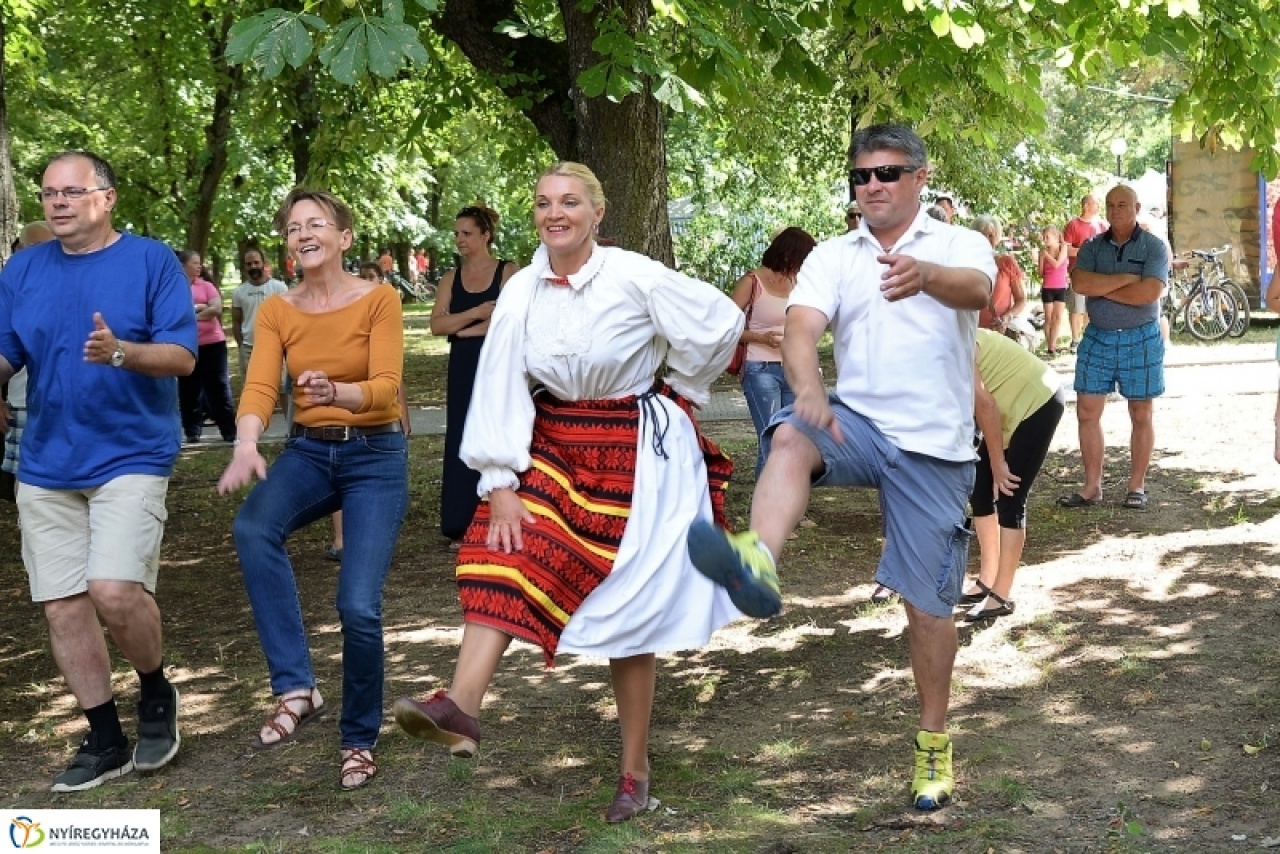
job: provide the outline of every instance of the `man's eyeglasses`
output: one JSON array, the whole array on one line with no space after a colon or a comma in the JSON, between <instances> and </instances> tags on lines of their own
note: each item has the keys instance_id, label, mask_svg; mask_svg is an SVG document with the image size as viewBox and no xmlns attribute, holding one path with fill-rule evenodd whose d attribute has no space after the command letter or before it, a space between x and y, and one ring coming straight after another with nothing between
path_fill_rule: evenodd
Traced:
<instances>
[{"instance_id":1,"label":"man's eyeglasses","mask_svg":"<svg viewBox=\"0 0 1280 854\"><path fill-rule=\"evenodd\" d=\"M38 194L40 200L45 202L54 201L60 196L70 201L77 201L87 197L90 193L112 189L105 187L94 187L90 188L80 187L67 187L62 189L50 188L42 188Z\"/></svg>"},{"instance_id":2,"label":"man's eyeglasses","mask_svg":"<svg viewBox=\"0 0 1280 854\"><path fill-rule=\"evenodd\" d=\"M870 168L852 168L853 183L858 186L864 186L869 184L873 175L879 182L884 184L898 182L904 174L917 172L921 168L907 165L887 165Z\"/></svg>"},{"instance_id":3,"label":"man's eyeglasses","mask_svg":"<svg viewBox=\"0 0 1280 854\"><path fill-rule=\"evenodd\" d=\"M337 228L337 225L326 220L318 218L314 218L301 223L289 223L284 230L285 236L290 238L299 235L304 228L310 233L314 233L328 227L332 227Z\"/></svg>"}]
</instances>

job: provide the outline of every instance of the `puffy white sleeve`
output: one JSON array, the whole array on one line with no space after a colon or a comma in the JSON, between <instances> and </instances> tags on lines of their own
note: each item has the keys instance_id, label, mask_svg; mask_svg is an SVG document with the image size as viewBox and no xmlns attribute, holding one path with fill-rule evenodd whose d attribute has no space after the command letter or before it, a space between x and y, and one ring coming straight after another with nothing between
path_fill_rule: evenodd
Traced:
<instances>
[{"instance_id":1,"label":"puffy white sleeve","mask_svg":"<svg viewBox=\"0 0 1280 854\"><path fill-rule=\"evenodd\" d=\"M745 322L745 315L731 299L712 285L661 267L662 273L640 286L645 290L650 316L658 332L669 344L666 358L669 370L666 380L675 391L697 406L702 406L710 401L710 384L728 367Z\"/></svg>"},{"instance_id":2,"label":"puffy white sleeve","mask_svg":"<svg viewBox=\"0 0 1280 854\"><path fill-rule=\"evenodd\" d=\"M464 464L481 474L477 492L483 498L496 488L517 488L519 474L531 465L530 448L535 412L529 389L525 358L526 353L525 318L535 278L522 272L515 275L503 289L495 307L481 352L471 401L466 420L459 456Z\"/></svg>"}]
</instances>

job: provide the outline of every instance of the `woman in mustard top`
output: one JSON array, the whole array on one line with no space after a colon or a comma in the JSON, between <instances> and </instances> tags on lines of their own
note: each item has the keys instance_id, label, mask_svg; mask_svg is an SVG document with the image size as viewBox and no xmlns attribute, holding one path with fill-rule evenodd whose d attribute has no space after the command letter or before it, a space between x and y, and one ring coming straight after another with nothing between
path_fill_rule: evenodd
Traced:
<instances>
[{"instance_id":1,"label":"woman in mustard top","mask_svg":"<svg viewBox=\"0 0 1280 854\"><path fill-rule=\"evenodd\" d=\"M299 287L264 301L255 323L255 344L238 415L236 448L218 487L225 494L258 479L235 520L233 532L245 584L277 702L254 743L259 748L273 748L294 738L301 726L317 719L327 708L316 686L296 582L285 544L294 531L343 509L344 542L336 601L343 637L343 674L340 787L355 790L377 774L373 753L382 719L384 658L381 612L383 587L408 501L407 448L397 396L401 383L403 344L401 304L396 290L352 276L343 269L343 254L353 242L351 210L328 192L296 189L287 196L274 222L304 275ZM295 384L296 417L284 450L273 464L269 479L257 442L273 414L282 362L286 355Z\"/></svg>"},{"instance_id":2,"label":"woman in mustard top","mask_svg":"<svg viewBox=\"0 0 1280 854\"><path fill-rule=\"evenodd\" d=\"M1026 540L1026 504L1030 489L1042 466L1065 405L1065 396L1055 371L1017 343L995 332L979 329L975 365L975 419L983 437L970 502L981 555L980 572L971 589L960 597L961 606L971 606L965 621L979 622L1014 613L1011 589Z\"/></svg>"}]
</instances>

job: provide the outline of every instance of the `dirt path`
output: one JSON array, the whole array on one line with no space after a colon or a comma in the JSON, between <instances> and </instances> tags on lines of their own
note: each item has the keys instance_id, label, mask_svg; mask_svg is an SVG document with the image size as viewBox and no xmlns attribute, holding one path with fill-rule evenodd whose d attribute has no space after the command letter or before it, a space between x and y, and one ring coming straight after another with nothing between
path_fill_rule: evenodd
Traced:
<instances>
[{"instance_id":1,"label":"dirt path","mask_svg":"<svg viewBox=\"0 0 1280 854\"><path fill-rule=\"evenodd\" d=\"M1078 485L1074 414L1069 410L1033 499L1029 545L1015 591L1017 614L980 630L962 629L951 724L957 752L958 802L937 814L922 817L905 808L915 704L900 608L868 605L880 527L872 495L818 492L811 510L818 527L804 530L782 566L788 608L778 620L734 624L703 651L663 658L653 737L654 771L666 807L622 830L606 829L597 818L610 794L617 737L606 667L569 658L547 674L526 646L510 652L486 707L486 748L474 765L451 763L385 728L381 780L353 797L336 794L336 726L328 721L287 750L258 755L247 746L266 707L265 677L227 534L236 505L210 496L220 451L203 451L184 461L173 488L161 595L172 667L184 693L184 749L177 764L155 776L134 775L73 800L47 794L48 778L65 764L82 725L47 653L43 620L27 598L12 524L0 531L0 749L7 760L0 798L6 807L161 807L167 850L394 851L1184 851L1251 851L1280 836L1276 644L1280 469L1272 458L1275 365L1176 368L1170 396L1156 405L1157 450L1149 511L1058 509L1052 499ZM387 595L388 698L444 685L452 670L459 619L447 552L434 535L439 440L414 439L414 505ZM322 683L333 702L340 694L339 638L332 612L333 568L322 560L324 531L301 534L293 547ZM1124 493L1127 428L1122 402L1106 411L1108 499ZM754 452L748 424L716 424L713 432L746 460ZM126 711L137 682L122 665L117 682ZM745 517L747 494L735 490L732 511Z\"/></svg>"}]
</instances>

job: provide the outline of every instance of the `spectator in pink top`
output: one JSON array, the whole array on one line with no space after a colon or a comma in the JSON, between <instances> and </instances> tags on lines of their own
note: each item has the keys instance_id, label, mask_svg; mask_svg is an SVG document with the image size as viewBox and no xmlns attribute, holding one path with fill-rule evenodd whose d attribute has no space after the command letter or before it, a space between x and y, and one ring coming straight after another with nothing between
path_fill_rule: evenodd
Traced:
<instances>
[{"instance_id":1,"label":"spectator in pink top","mask_svg":"<svg viewBox=\"0 0 1280 854\"><path fill-rule=\"evenodd\" d=\"M232 441L236 436L235 416L229 381L226 338L222 323L222 300L220 292L212 283L200 277L202 257L194 250L185 250L177 255L190 282L198 332L198 355L195 369L189 376L179 376L179 403L183 432L188 442L199 442L205 414L216 423L224 441Z\"/></svg>"},{"instance_id":2,"label":"spectator in pink top","mask_svg":"<svg viewBox=\"0 0 1280 854\"><path fill-rule=\"evenodd\" d=\"M1044 228L1041 234L1042 244L1038 251L1038 265L1042 281L1041 296L1045 320L1045 341L1048 358L1054 358L1057 354L1056 349L1068 287L1067 276L1069 257L1069 245L1063 241L1061 233L1057 227L1051 225Z\"/></svg>"},{"instance_id":3,"label":"spectator in pink top","mask_svg":"<svg viewBox=\"0 0 1280 854\"><path fill-rule=\"evenodd\" d=\"M758 438L763 434L774 414L793 403L794 398L783 370L781 349L787 302L801 266L816 244L815 239L800 227L788 227L778 234L763 254L761 266L741 277L735 285L731 299L749 316L739 341L747 345L746 360L741 376L742 388ZM764 465L763 452L759 451L755 471L758 476Z\"/></svg>"}]
</instances>

